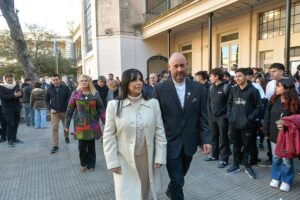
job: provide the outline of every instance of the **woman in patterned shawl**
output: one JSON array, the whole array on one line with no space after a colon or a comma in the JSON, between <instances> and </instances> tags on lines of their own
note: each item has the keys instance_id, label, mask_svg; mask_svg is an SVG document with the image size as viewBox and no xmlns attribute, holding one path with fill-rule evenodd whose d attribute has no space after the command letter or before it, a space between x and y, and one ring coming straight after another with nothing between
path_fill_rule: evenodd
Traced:
<instances>
[{"instance_id":1,"label":"woman in patterned shawl","mask_svg":"<svg viewBox=\"0 0 300 200\"><path fill-rule=\"evenodd\" d=\"M68 132L71 120L74 113L74 118L75 136L78 141L79 154L81 166L80 169L82 173L88 169L90 171L94 171L96 159L95 142L95 138L96 138L102 135L101 128L100 129L99 119L101 115L105 110L99 94L92 83L92 79L86 75L81 75L79 78L79 85L75 91L73 92L69 101L67 110L66 114L65 127L65 131ZM104 119L101 120L104 122Z\"/></svg>"}]
</instances>

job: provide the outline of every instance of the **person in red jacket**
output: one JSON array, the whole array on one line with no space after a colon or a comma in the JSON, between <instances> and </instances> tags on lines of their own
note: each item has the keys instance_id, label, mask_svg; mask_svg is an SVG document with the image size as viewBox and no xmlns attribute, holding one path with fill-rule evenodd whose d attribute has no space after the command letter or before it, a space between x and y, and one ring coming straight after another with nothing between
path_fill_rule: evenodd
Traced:
<instances>
[{"instance_id":1,"label":"person in red jacket","mask_svg":"<svg viewBox=\"0 0 300 200\"><path fill-rule=\"evenodd\" d=\"M290 115L299 113L299 98L297 93L295 87L293 80L284 78L277 81L276 86L275 94L271 98L268 104L265 114L264 121L265 133L266 137L270 139L271 143L272 155L272 168L271 173L272 181L270 182L270 186L276 188L280 186L280 190L283 191L288 192L292 183L294 176L294 165L292 159L278 157L275 153L277 138L279 130L283 128L281 118Z\"/></svg>"}]
</instances>

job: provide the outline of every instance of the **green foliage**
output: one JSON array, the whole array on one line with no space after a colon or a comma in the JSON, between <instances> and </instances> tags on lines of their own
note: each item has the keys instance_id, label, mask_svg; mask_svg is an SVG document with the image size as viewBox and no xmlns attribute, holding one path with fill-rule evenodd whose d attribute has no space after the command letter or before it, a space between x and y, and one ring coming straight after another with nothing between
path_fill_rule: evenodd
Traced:
<instances>
[{"instance_id":1,"label":"green foliage","mask_svg":"<svg viewBox=\"0 0 300 200\"><path fill-rule=\"evenodd\" d=\"M9 64L5 66L1 67L0 68L0 78L1 80L3 76L7 73L13 73L15 77L16 80L20 80L22 75L23 77L24 75L24 71L22 65L18 63L14 63L16 64Z\"/></svg>"},{"instance_id":2,"label":"green foliage","mask_svg":"<svg viewBox=\"0 0 300 200\"><path fill-rule=\"evenodd\" d=\"M30 25L26 24L27 28L30 33L24 34L28 49L32 58L32 62L39 77L45 76L49 76L56 72L56 64L55 57L53 53L53 39L54 35L48 32L42 27L35 25ZM4 31L0 33L0 76L3 76L5 73L10 72L14 73L17 79L24 75L24 71L21 64L17 60L17 51L8 31ZM76 75L76 70L72 67L74 63L71 60L58 56L59 73L65 75Z\"/></svg>"}]
</instances>

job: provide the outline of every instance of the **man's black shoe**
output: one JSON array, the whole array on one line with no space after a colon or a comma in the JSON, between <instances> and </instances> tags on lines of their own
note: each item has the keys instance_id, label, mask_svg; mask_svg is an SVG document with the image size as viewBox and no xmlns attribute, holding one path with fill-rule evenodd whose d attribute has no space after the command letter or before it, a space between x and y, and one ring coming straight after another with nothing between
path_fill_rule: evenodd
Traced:
<instances>
[{"instance_id":1,"label":"man's black shoe","mask_svg":"<svg viewBox=\"0 0 300 200\"><path fill-rule=\"evenodd\" d=\"M8 141L8 145L11 147L15 147L15 143L14 145L13 141Z\"/></svg>"},{"instance_id":2,"label":"man's black shoe","mask_svg":"<svg viewBox=\"0 0 300 200\"><path fill-rule=\"evenodd\" d=\"M65 143L68 144L70 143L70 141L69 137L65 137Z\"/></svg>"},{"instance_id":3,"label":"man's black shoe","mask_svg":"<svg viewBox=\"0 0 300 200\"><path fill-rule=\"evenodd\" d=\"M51 154L53 154L57 152L58 151L58 147L56 146L54 146L51 151Z\"/></svg>"},{"instance_id":4,"label":"man's black shoe","mask_svg":"<svg viewBox=\"0 0 300 200\"><path fill-rule=\"evenodd\" d=\"M255 179L256 179L256 174L252 168L251 166L247 166L246 168L245 166L245 172L250 178Z\"/></svg>"},{"instance_id":5,"label":"man's black shoe","mask_svg":"<svg viewBox=\"0 0 300 200\"><path fill-rule=\"evenodd\" d=\"M18 139L16 139L15 138L14 143L23 144L24 142Z\"/></svg>"},{"instance_id":6,"label":"man's black shoe","mask_svg":"<svg viewBox=\"0 0 300 200\"><path fill-rule=\"evenodd\" d=\"M202 160L207 161L215 161L219 159L217 158L215 158L211 156L209 156L205 158Z\"/></svg>"},{"instance_id":7,"label":"man's black shoe","mask_svg":"<svg viewBox=\"0 0 300 200\"><path fill-rule=\"evenodd\" d=\"M222 161L221 160L217 166L219 168L225 168L228 164L228 162Z\"/></svg>"},{"instance_id":8,"label":"man's black shoe","mask_svg":"<svg viewBox=\"0 0 300 200\"><path fill-rule=\"evenodd\" d=\"M166 192L167 193L165 193L168 198L171 199L171 195L168 189Z\"/></svg>"},{"instance_id":9,"label":"man's black shoe","mask_svg":"<svg viewBox=\"0 0 300 200\"><path fill-rule=\"evenodd\" d=\"M7 139L1 138L0 139L0 143L7 141L5 140Z\"/></svg>"}]
</instances>

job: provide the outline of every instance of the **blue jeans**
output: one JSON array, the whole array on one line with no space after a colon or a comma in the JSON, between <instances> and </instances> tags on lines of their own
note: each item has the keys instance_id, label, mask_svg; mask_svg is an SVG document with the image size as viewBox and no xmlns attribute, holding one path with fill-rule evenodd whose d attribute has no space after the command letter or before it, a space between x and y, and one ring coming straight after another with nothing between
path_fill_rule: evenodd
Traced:
<instances>
[{"instance_id":1,"label":"blue jeans","mask_svg":"<svg viewBox=\"0 0 300 200\"><path fill-rule=\"evenodd\" d=\"M24 109L24 119L25 123L27 126L34 125L34 110L30 107L30 103L22 103L22 105Z\"/></svg>"},{"instance_id":2,"label":"blue jeans","mask_svg":"<svg viewBox=\"0 0 300 200\"><path fill-rule=\"evenodd\" d=\"M278 157L275 153L276 143L271 142L272 152L272 168L271 173L272 179L287 183L287 184L291 185L294 177L294 168L293 159L281 158Z\"/></svg>"},{"instance_id":3,"label":"blue jeans","mask_svg":"<svg viewBox=\"0 0 300 200\"><path fill-rule=\"evenodd\" d=\"M36 109L34 110L35 112L35 128L46 128L46 109Z\"/></svg>"}]
</instances>

